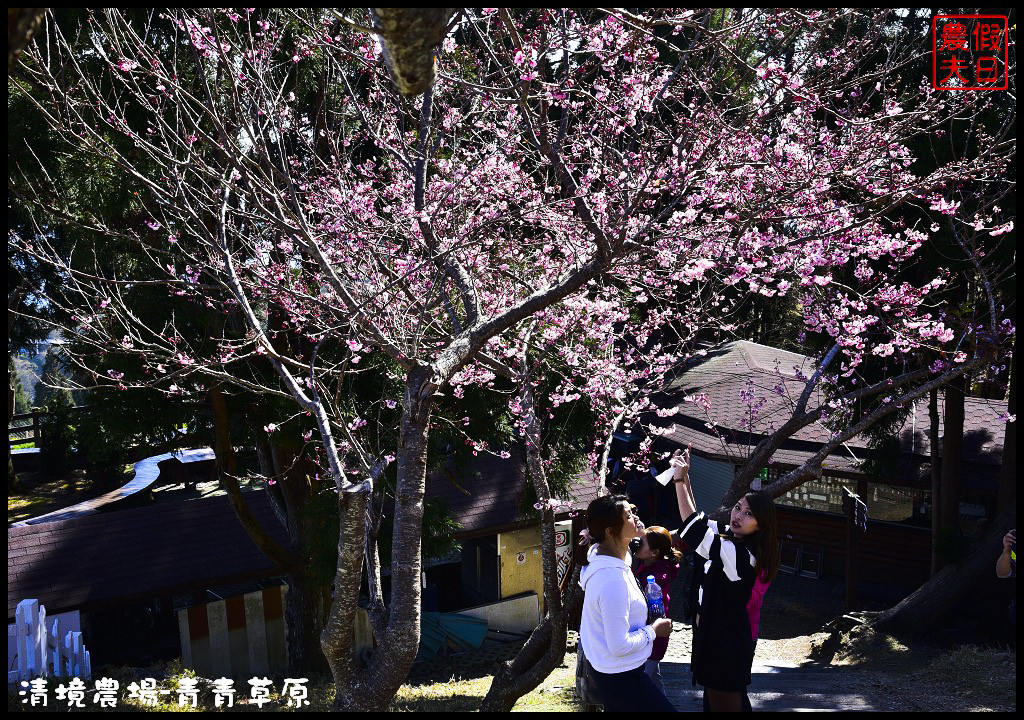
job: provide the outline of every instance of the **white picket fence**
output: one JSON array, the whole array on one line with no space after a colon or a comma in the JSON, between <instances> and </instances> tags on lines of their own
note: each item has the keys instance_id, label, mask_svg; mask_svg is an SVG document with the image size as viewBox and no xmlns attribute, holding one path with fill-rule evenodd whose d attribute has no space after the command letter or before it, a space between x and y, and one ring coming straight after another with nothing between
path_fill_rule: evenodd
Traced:
<instances>
[{"instance_id":1,"label":"white picket fence","mask_svg":"<svg viewBox=\"0 0 1024 720\"><path fill-rule=\"evenodd\" d=\"M62 634L59 618L53 618L48 629L45 608L35 599L26 599L17 604L15 624L8 627L9 636L15 637L16 659L9 659L8 685L38 677L76 677L84 679L91 679L90 655L84 645L81 632L68 630Z\"/></svg>"}]
</instances>

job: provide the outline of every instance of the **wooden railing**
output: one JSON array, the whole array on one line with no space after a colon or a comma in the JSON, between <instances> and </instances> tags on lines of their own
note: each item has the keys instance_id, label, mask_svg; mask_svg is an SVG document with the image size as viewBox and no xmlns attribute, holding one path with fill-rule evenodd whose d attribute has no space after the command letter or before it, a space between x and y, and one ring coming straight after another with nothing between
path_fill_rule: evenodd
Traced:
<instances>
[{"instance_id":1,"label":"wooden railing","mask_svg":"<svg viewBox=\"0 0 1024 720\"><path fill-rule=\"evenodd\" d=\"M27 413L18 413L13 415L9 424L9 447L31 442L37 444L41 437L41 418L49 414L45 410L37 408ZM71 412L75 413L85 410L86 406L71 407Z\"/></svg>"}]
</instances>

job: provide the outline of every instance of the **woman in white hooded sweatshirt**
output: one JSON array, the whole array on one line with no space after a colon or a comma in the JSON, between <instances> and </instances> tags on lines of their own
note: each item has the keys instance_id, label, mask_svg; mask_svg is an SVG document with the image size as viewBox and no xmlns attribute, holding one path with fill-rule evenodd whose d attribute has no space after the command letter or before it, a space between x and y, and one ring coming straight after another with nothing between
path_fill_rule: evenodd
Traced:
<instances>
[{"instance_id":1,"label":"woman in white hooded sweatshirt","mask_svg":"<svg viewBox=\"0 0 1024 720\"><path fill-rule=\"evenodd\" d=\"M585 591L581 627L581 641L606 711L676 710L644 671L644 666L651 653L655 637L667 637L672 631L671 620L660 618L647 625L648 609L646 600L626 561L629 540L641 535L643 525L634 515L627 499L622 496L603 496L591 502L586 513L590 545L585 566L581 571L580 582Z\"/></svg>"}]
</instances>

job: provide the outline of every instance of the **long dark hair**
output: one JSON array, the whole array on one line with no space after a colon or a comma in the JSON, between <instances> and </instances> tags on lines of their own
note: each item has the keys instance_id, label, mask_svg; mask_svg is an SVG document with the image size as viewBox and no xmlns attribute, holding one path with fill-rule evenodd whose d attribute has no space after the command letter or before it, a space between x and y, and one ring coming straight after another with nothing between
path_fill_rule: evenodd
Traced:
<instances>
[{"instance_id":1,"label":"long dark hair","mask_svg":"<svg viewBox=\"0 0 1024 720\"><path fill-rule=\"evenodd\" d=\"M744 495L751 512L757 522L758 530L742 540L756 557L755 574L766 582L771 582L777 573L780 564L776 509L772 497L764 491L751 491Z\"/></svg>"},{"instance_id":2,"label":"long dark hair","mask_svg":"<svg viewBox=\"0 0 1024 720\"><path fill-rule=\"evenodd\" d=\"M629 503L628 497L621 495L607 495L596 498L588 506L586 514L587 527L590 537L590 542L581 541L578 547L577 560L582 565L588 565L586 553L590 545L602 542L606 539L606 535L609 530L616 535L620 533L625 523L624 516L624 509Z\"/></svg>"}]
</instances>

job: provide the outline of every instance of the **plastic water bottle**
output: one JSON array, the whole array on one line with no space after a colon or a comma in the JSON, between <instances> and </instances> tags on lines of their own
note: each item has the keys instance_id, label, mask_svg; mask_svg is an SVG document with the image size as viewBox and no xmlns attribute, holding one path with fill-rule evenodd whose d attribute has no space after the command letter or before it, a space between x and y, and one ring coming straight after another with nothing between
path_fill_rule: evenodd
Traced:
<instances>
[{"instance_id":1,"label":"plastic water bottle","mask_svg":"<svg viewBox=\"0 0 1024 720\"><path fill-rule=\"evenodd\" d=\"M665 616L665 611L662 591L659 585L655 581L654 575L647 575L647 587L645 593L650 615L655 618L661 618Z\"/></svg>"}]
</instances>

